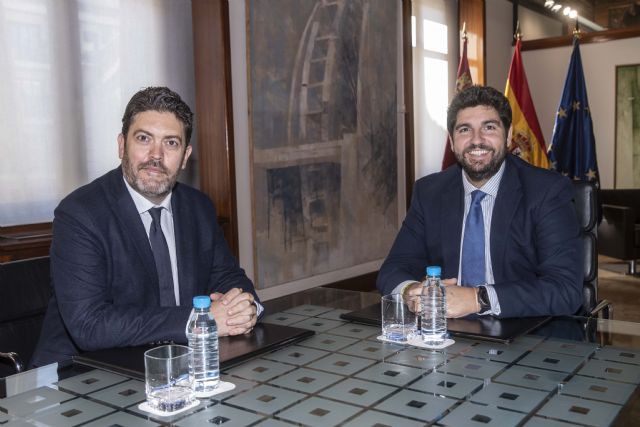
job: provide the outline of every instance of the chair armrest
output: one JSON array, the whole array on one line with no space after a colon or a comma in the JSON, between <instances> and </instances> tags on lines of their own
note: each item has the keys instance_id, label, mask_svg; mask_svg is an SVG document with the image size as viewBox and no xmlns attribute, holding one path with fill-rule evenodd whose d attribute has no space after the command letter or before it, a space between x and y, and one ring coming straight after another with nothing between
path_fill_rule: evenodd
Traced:
<instances>
[{"instance_id":1,"label":"chair armrest","mask_svg":"<svg viewBox=\"0 0 640 427\"><path fill-rule=\"evenodd\" d=\"M633 214L634 210L632 207L619 205L603 204L602 207L603 213L603 217L612 222L623 222L627 221L626 217ZM632 217L628 219L632 224L636 218Z\"/></svg>"},{"instance_id":2,"label":"chair armrest","mask_svg":"<svg viewBox=\"0 0 640 427\"><path fill-rule=\"evenodd\" d=\"M589 312L589 317L598 317L599 313L602 312L602 316L604 319L611 320L613 319L613 307L612 303L607 300L602 300Z\"/></svg>"},{"instance_id":3,"label":"chair armrest","mask_svg":"<svg viewBox=\"0 0 640 427\"><path fill-rule=\"evenodd\" d=\"M24 365L20 357L17 353L13 352L0 352L0 362L13 365L13 366L17 373L21 373L24 369Z\"/></svg>"},{"instance_id":4,"label":"chair armrest","mask_svg":"<svg viewBox=\"0 0 640 427\"><path fill-rule=\"evenodd\" d=\"M635 213L632 207L602 204L603 219L598 229L598 252L604 255L620 259L626 260L634 258L635 234Z\"/></svg>"}]
</instances>

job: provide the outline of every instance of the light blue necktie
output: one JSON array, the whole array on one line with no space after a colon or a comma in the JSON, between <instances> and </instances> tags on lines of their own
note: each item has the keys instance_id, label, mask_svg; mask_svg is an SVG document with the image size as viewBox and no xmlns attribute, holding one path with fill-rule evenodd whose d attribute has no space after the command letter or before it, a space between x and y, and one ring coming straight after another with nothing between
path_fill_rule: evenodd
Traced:
<instances>
[{"instance_id":1,"label":"light blue necktie","mask_svg":"<svg viewBox=\"0 0 640 427\"><path fill-rule=\"evenodd\" d=\"M485 246L484 223L481 202L486 194L480 190L476 190L471 193L472 198L470 208L466 220L462 251L461 268L461 284L464 286L476 286L485 284Z\"/></svg>"}]
</instances>

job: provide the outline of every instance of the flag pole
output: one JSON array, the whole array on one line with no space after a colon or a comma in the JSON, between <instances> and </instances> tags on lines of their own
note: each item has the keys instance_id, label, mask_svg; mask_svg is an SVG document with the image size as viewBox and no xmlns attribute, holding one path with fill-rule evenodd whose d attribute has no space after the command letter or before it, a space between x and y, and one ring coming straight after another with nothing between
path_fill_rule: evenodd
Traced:
<instances>
[{"instance_id":1,"label":"flag pole","mask_svg":"<svg viewBox=\"0 0 640 427\"><path fill-rule=\"evenodd\" d=\"M575 27L574 25L573 36L575 40L575 38L579 39L582 37L582 33L579 27L578 16L576 16Z\"/></svg>"},{"instance_id":2,"label":"flag pole","mask_svg":"<svg viewBox=\"0 0 640 427\"><path fill-rule=\"evenodd\" d=\"M519 20L518 20L516 24L516 28L514 36L513 36L516 41L522 40L521 39L520 25Z\"/></svg>"}]
</instances>

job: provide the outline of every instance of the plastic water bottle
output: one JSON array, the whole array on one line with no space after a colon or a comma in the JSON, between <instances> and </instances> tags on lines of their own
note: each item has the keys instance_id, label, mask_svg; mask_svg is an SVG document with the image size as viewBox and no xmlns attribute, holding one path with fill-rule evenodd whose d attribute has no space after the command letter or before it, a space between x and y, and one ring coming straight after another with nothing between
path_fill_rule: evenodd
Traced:
<instances>
[{"instance_id":1,"label":"plastic water bottle","mask_svg":"<svg viewBox=\"0 0 640 427\"><path fill-rule=\"evenodd\" d=\"M186 330L189 347L193 349L193 356L190 367L190 374L193 378L194 389L196 396L206 396L213 393L219 384L219 354L217 325L210 311L211 301L208 296L197 296L193 298L193 309L187 324Z\"/></svg>"},{"instance_id":2,"label":"plastic water bottle","mask_svg":"<svg viewBox=\"0 0 640 427\"><path fill-rule=\"evenodd\" d=\"M423 288L421 300L421 334L424 343L430 345L438 345L443 344L447 337L446 302L446 296L445 289L441 282L441 267L437 266L430 266L426 268L426 277L423 283Z\"/></svg>"}]
</instances>

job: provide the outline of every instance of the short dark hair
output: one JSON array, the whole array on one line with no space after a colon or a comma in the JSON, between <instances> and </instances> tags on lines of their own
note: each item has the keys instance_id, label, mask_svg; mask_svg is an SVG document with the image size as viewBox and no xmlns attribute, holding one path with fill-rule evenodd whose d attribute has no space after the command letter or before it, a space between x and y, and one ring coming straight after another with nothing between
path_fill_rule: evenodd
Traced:
<instances>
[{"instance_id":1,"label":"short dark hair","mask_svg":"<svg viewBox=\"0 0 640 427\"><path fill-rule=\"evenodd\" d=\"M481 106L486 106L494 108L497 112L505 128L505 132L509 130L512 120L512 111L508 100L500 91L488 86L473 85L458 93L451 102L447 111L447 130L452 136L459 111L466 108Z\"/></svg>"},{"instance_id":2,"label":"short dark hair","mask_svg":"<svg viewBox=\"0 0 640 427\"><path fill-rule=\"evenodd\" d=\"M122 120L122 133L126 140L126 137L130 126L136 114L148 111L168 112L173 113L176 117L183 125L186 139L185 145L189 145L193 124L193 114L190 108L181 98L177 93L166 87L148 87L139 91L131 98L126 107Z\"/></svg>"}]
</instances>

